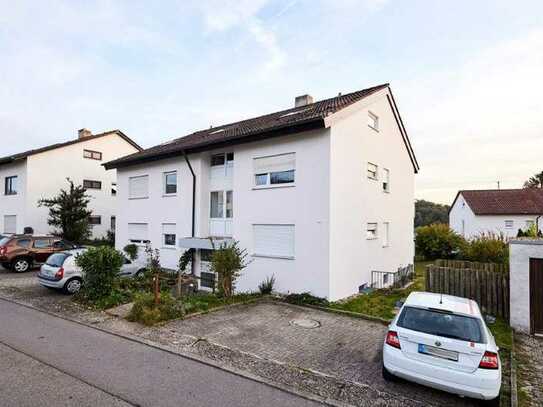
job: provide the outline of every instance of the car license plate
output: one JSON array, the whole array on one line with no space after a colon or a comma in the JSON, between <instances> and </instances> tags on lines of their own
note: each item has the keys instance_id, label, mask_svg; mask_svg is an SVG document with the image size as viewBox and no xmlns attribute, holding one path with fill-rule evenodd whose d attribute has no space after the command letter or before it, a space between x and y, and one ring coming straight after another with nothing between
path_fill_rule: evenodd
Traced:
<instances>
[{"instance_id":1,"label":"car license plate","mask_svg":"<svg viewBox=\"0 0 543 407\"><path fill-rule=\"evenodd\" d=\"M458 352L452 351L447 350L427 345L423 344L418 344L418 352L424 354L445 359L454 361L458 361Z\"/></svg>"}]
</instances>

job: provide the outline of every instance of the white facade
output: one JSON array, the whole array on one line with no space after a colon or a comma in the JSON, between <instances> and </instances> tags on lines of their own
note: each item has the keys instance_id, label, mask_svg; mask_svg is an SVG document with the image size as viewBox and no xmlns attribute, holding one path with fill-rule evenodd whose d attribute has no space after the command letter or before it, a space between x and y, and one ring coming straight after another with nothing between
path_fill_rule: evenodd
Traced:
<instances>
[{"instance_id":1,"label":"white facade","mask_svg":"<svg viewBox=\"0 0 543 407\"><path fill-rule=\"evenodd\" d=\"M387 98L387 88L328 117L324 128L187 155L196 177L196 237L221 236L239 241L239 246L247 250L251 263L243 272L236 289L240 291L254 291L266 277L276 276L276 291L287 293L310 292L314 295L334 300L357 293L360 286L371 283L372 271L394 271L413 262L414 168L397 122ZM184 157L180 156L147 163L118 168L119 193L116 243L119 250L131 241L139 243L148 240L154 248L160 248L162 266L175 269L184 248L165 245L167 231L175 230L177 240L191 236L192 216L192 176ZM165 173L177 173L177 193L165 194ZM273 171L283 171L284 176L291 176L294 169L294 183L270 184ZM196 274L206 270L207 266L198 253L194 266ZM377 179L368 178L367 163L378 165ZM378 118L378 130L368 126L370 113ZM369 223L377 223L377 235L368 238ZM147 196L141 182L146 177L148 189ZM224 154L224 165L211 165L223 161L217 154ZM130 196L131 186L139 195Z\"/></svg>"},{"instance_id":2,"label":"white facade","mask_svg":"<svg viewBox=\"0 0 543 407\"><path fill-rule=\"evenodd\" d=\"M509 244L510 256L510 324L514 329L528 333L530 333L531 316L530 303L530 258L543 259L543 241L539 240L514 240Z\"/></svg>"},{"instance_id":3,"label":"white facade","mask_svg":"<svg viewBox=\"0 0 543 407\"><path fill-rule=\"evenodd\" d=\"M536 223L537 215L476 215L460 192L450 211L449 216L449 225L454 231L468 239L475 237L481 234L490 232L498 234L502 234L508 238L516 238L519 229L526 230L532 223ZM539 224L541 230L541 222Z\"/></svg>"},{"instance_id":4,"label":"white facade","mask_svg":"<svg viewBox=\"0 0 543 407\"><path fill-rule=\"evenodd\" d=\"M116 132L111 132L105 135L90 136L73 143L38 153L4 164L0 164L0 180L1 184L0 205L0 233L23 233L24 227L32 227L35 234L45 234L53 232L47 222L48 208L38 206L38 201L43 198L51 198L59 193L60 189L70 188L65 178L69 178L77 185L81 185L85 181L100 181L100 189L86 189L91 198L89 206L95 216L100 216L100 224L92 226L92 237L103 237L111 227L112 219L116 214L116 198L111 190L116 188L116 171L105 171L102 163L140 150ZM16 194L9 194L6 190L6 178L16 177ZM101 160L84 157L84 150L101 153ZM14 218L16 225L15 230L6 230L11 228Z\"/></svg>"}]
</instances>

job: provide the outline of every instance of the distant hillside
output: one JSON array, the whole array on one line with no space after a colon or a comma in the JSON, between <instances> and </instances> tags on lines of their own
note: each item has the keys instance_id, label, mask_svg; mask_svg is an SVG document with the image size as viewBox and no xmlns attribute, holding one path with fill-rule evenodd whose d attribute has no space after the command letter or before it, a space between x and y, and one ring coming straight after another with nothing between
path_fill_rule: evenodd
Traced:
<instances>
[{"instance_id":1,"label":"distant hillside","mask_svg":"<svg viewBox=\"0 0 543 407\"><path fill-rule=\"evenodd\" d=\"M424 200L416 200L415 205L415 227L423 226L428 225L434 223L443 223L448 224L448 213L450 206L436 203Z\"/></svg>"}]
</instances>

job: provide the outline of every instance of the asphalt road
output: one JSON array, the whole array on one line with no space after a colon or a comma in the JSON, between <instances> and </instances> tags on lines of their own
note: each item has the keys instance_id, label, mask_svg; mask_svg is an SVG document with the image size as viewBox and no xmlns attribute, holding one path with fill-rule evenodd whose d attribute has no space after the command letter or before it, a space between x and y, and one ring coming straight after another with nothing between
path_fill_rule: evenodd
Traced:
<instances>
[{"instance_id":1,"label":"asphalt road","mask_svg":"<svg viewBox=\"0 0 543 407\"><path fill-rule=\"evenodd\" d=\"M123 401L129 405L146 406L233 406L319 406L320 404L189 359L65 320L0 299L0 373L17 366L21 373L6 375L0 379L0 390L2 407L70 405L61 403L67 396L76 395L86 403L95 406L123 405ZM55 393L59 393L59 398L51 400Z\"/></svg>"}]
</instances>

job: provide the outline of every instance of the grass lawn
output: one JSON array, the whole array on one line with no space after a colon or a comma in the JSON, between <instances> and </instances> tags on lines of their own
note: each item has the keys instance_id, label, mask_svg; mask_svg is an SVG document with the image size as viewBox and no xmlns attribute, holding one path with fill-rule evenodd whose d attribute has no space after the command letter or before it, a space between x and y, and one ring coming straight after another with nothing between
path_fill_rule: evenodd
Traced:
<instances>
[{"instance_id":1,"label":"grass lawn","mask_svg":"<svg viewBox=\"0 0 543 407\"><path fill-rule=\"evenodd\" d=\"M424 291L425 285L424 277L425 266L431 262L417 262L415 265L415 282L405 289L389 289L377 290L367 295L360 295L348 301L331 303L329 307L337 309L354 312L390 320L395 316L394 311L394 307L397 301L405 298L413 291Z\"/></svg>"}]
</instances>

